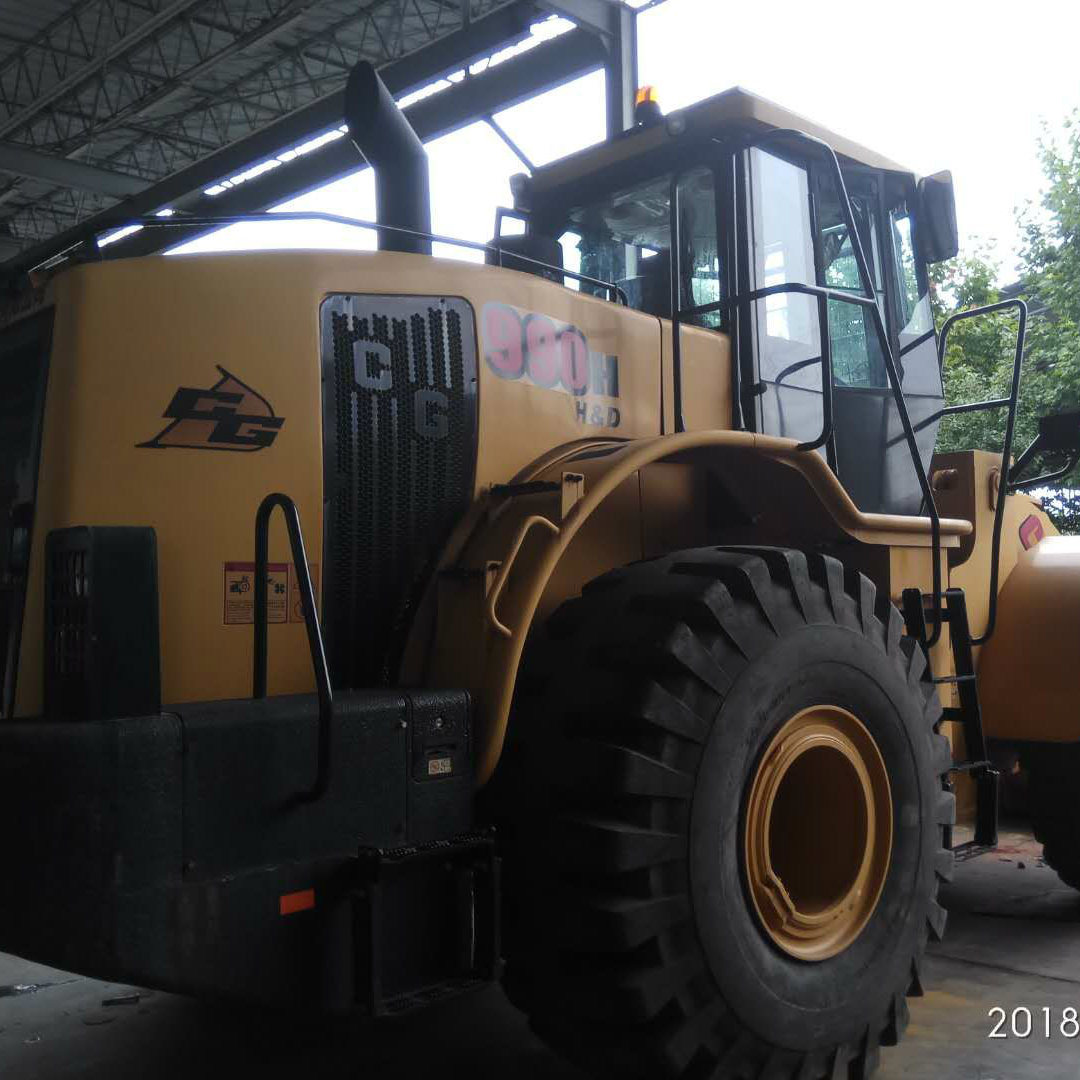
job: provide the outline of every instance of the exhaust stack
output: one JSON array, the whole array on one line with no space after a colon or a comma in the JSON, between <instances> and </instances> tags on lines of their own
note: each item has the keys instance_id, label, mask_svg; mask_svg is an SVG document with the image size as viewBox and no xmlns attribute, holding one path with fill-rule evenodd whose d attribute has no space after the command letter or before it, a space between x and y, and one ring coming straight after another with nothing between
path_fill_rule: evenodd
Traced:
<instances>
[{"instance_id":1,"label":"exhaust stack","mask_svg":"<svg viewBox=\"0 0 1080 1080\"><path fill-rule=\"evenodd\" d=\"M428 157L421 141L373 66L364 60L355 66L349 76L345 92L345 116L351 140L375 172L376 198L376 219L377 223L429 233L431 228ZM379 230L378 247L382 250L431 255L431 243L429 238Z\"/></svg>"}]
</instances>

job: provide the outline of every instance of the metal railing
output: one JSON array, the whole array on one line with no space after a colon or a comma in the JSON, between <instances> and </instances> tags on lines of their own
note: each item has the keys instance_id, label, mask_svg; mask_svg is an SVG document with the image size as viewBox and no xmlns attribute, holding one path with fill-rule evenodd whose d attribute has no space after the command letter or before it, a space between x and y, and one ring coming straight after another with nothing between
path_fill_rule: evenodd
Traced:
<instances>
[{"instance_id":1,"label":"metal railing","mask_svg":"<svg viewBox=\"0 0 1080 1080\"><path fill-rule=\"evenodd\" d=\"M956 313L948 317L942 327L938 340L938 368L943 372L945 355L950 330L959 322L1014 308L1018 311L1018 320L1014 360L1009 397L947 406L934 415L933 419L977 411L987 411L1005 407L1008 411L1000 471L1001 483L995 507L995 515L992 535L988 617L984 632L979 636L971 638L971 645L984 645L992 635L996 625L1000 550L1003 527L1005 502L1009 490L1008 479L1010 471L1025 342L1028 310L1025 302L1019 299L1011 299Z\"/></svg>"},{"instance_id":2,"label":"metal railing","mask_svg":"<svg viewBox=\"0 0 1080 1080\"><path fill-rule=\"evenodd\" d=\"M290 221L315 221L423 238L438 243L497 255L497 266L502 266L504 258L532 265L544 271L561 275L605 291L612 300L629 307L628 298L624 290L617 284L588 276L512 251L508 251L494 244L489 244L323 212L293 212L289 211L217 216L184 216L179 214L163 218L155 216L136 218L117 227L112 227L97 234L94 241L121 228L135 225L145 228L210 228L227 226L232 224L285 222Z\"/></svg>"},{"instance_id":3,"label":"metal railing","mask_svg":"<svg viewBox=\"0 0 1080 1080\"><path fill-rule=\"evenodd\" d=\"M314 787L299 797L306 801L313 801L324 795L329 786L331 771L333 704L333 694L298 510L293 500L283 493L272 493L265 497L257 510L255 532L255 572L253 684L252 698L261 699L267 696L268 543L270 518L275 507L282 510L288 532L292 562L297 578L317 690L319 713L317 775Z\"/></svg>"}]
</instances>

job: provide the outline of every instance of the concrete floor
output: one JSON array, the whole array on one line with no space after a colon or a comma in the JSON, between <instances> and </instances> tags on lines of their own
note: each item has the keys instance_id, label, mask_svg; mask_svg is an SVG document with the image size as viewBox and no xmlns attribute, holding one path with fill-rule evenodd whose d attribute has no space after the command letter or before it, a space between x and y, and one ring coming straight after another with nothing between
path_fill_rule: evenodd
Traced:
<instances>
[{"instance_id":1,"label":"concrete floor","mask_svg":"<svg viewBox=\"0 0 1080 1080\"><path fill-rule=\"evenodd\" d=\"M99 982L48 969L0 953L0 988L36 983L38 990L0 997L0 1080L188 1080L221 1076L298 1080L398 1080L432 1074L476 1080L582 1080L581 1074L553 1057L531 1034L523 1018L493 989L386 1028L361 1032L351 1023L285 1023L281 1016L222 1009L178 997ZM912 1022L902 1046L884 1052L878 1080L1066 1080L1080 1077L1080 1037L1066 1040L1055 1028L1065 1007L1080 1008L1080 894L1061 886L1053 872L1040 864L1038 846L1023 832L1003 832L999 852L963 864L944 898L951 915L945 944L931 949L924 998L910 1001ZM1036 1028L1029 1038L990 1039L989 1009L999 1005L1009 1011L1024 1005L1032 1011ZM1046 1006L1056 1018L1054 1035L1048 1040L1041 1029Z\"/></svg>"}]
</instances>

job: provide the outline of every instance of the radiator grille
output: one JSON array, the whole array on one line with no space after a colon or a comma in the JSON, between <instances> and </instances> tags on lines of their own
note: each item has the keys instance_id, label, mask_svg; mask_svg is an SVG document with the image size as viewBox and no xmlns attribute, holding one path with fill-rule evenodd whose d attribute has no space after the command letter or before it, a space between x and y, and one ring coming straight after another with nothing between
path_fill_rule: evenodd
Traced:
<instances>
[{"instance_id":1,"label":"radiator grille","mask_svg":"<svg viewBox=\"0 0 1080 1080\"><path fill-rule=\"evenodd\" d=\"M325 299L321 314L324 387L325 553L324 626L335 685L361 688L392 679L412 610L449 531L468 507L472 494L476 453L476 348L474 315L468 303L458 298L337 295Z\"/></svg>"},{"instance_id":2,"label":"radiator grille","mask_svg":"<svg viewBox=\"0 0 1080 1080\"><path fill-rule=\"evenodd\" d=\"M98 720L160 714L160 663L156 537L152 527L128 526L77 526L53 530L46 536L44 692L45 713L48 718Z\"/></svg>"}]
</instances>

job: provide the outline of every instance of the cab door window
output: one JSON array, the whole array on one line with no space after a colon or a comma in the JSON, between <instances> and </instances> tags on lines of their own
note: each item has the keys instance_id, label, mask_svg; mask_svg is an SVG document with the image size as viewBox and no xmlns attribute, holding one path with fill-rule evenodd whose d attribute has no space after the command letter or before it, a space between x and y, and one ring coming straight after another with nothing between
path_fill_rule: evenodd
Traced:
<instances>
[{"instance_id":1,"label":"cab door window","mask_svg":"<svg viewBox=\"0 0 1080 1080\"><path fill-rule=\"evenodd\" d=\"M678 196L680 257L680 307L685 308L699 307L718 302L722 297L717 207L716 182L712 169L700 167L680 175L676 182ZM726 328L726 313L720 310L686 317L685 322L721 331Z\"/></svg>"},{"instance_id":2,"label":"cab door window","mask_svg":"<svg viewBox=\"0 0 1080 1080\"><path fill-rule=\"evenodd\" d=\"M812 297L792 292L780 292L754 302L752 313L758 431L808 441L816 439L822 428L820 341L817 300ZM810 205L810 177L806 166L755 147L747 154L751 288L755 290L786 283L812 284L816 279L814 243Z\"/></svg>"},{"instance_id":3,"label":"cab door window","mask_svg":"<svg viewBox=\"0 0 1080 1080\"><path fill-rule=\"evenodd\" d=\"M885 364L871 312L863 307L840 300L830 300L828 308L834 382L839 387L881 388L888 386ZM817 220L822 270L820 283L829 288L861 297L865 295L852 242L834 176L818 171L816 194ZM864 255L867 261L879 307L884 312L885 289L879 237L879 195L876 182L869 178L848 183L852 215Z\"/></svg>"},{"instance_id":4,"label":"cab door window","mask_svg":"<svg viewBox=\"0 0 1080 1080\"><path fill-rule=\"evenodd\" d=\"M923 462L929 463L933 453L939 424L937 414L943 403L942 377L938 362L937 345L926 274L914 242L914 230L917 226L909 209L910 183L896 181L887 201L889 230L891 245L898 332L899 362L907 407ZM910 505L916 505L913 495L908 501Z\"/></svg>"}]
</instances>

